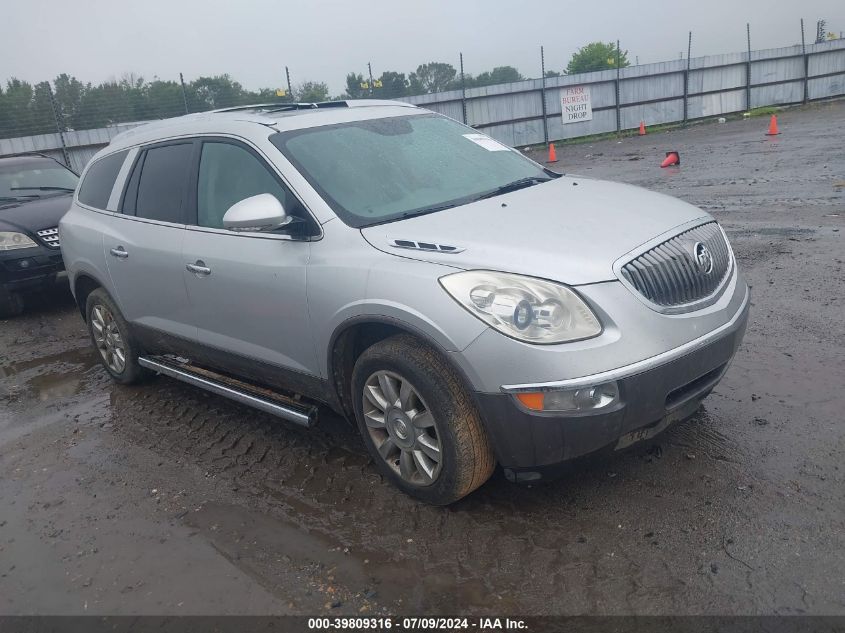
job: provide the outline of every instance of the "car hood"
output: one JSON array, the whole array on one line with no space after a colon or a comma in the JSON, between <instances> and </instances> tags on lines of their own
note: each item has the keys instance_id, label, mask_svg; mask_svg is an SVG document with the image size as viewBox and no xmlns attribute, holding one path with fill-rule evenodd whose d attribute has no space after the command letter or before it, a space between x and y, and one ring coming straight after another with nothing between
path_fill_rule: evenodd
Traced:
<instances>
[{"instance_id":1,"label":"car hood","mask_svg":"<svg viewBox=\"0 0 845 633\"><path fill-rule=\"evenodd\" d=\"M72 201L72 196L67 194L49 196L24 202L8 207L4 207L5 203L0 203L0 230L11 230L33 232L44 229L57 227L61 218L70 208Z\"/></svg>"},{"instance_id":2,"label":"car hood","mask_svg":"<svg viewBox=\"0 0 845 633\"><path fill-rule=\"evenodd\" d=\"M683 201L634 186L576 176L563 176L550 182L435 213L362 229L364 238L376 248L390 254L443 264L465 269L488 269L532 275L575 285L614 280L613 264L618 258L646 242L674 228L699 218L711 218L706 212ZM426 244L423 250L395 247L395 240ZM453 248L448 253L430 246Z\"/></svg>"}]
</instances>

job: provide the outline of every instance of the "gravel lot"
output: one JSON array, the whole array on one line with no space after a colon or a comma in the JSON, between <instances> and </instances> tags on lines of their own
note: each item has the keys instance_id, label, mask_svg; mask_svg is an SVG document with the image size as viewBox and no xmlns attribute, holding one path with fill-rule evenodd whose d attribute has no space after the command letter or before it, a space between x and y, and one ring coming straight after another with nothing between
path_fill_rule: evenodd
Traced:
<instances>
[{"instance_id":1,"label":"gravel lot","mask_svg":"<svg viewBox=\"0 0 845 633\"><path fill-rule=\"evenodd\" d=\"M499 473L479 491L450 508L431 508L408 499L378 477L357 435L339 419L327 419L311 433L163 377L137 388L114 385L97 363L82 322L65 288L31 304L23 317L0 322L0 614L223 614L250 613L679 614L686 613L845 614L845 276L843 272L845 207L845 101L781 113L779 137L765 137L768 119L757 118L624 139L558 147L559 168L574 173L631 182L677 196L712 212L727 228L742 270L752 286L753 308L746 339L726 377L695 417L653 441L615 457L590 460L554 483L529 488L508 484ZM667 149L681 152L680 168L658 168Z\"/></svg>"}]
</instances>

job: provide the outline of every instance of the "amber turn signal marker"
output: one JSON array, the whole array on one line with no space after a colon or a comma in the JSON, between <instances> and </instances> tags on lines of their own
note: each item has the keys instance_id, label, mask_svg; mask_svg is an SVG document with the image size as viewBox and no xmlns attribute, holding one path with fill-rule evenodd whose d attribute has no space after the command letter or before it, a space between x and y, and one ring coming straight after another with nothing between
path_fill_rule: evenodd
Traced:
<instances>
[{"instance_id":1,"label":"amber turn signal marker","mask_svg":"<svg viewBox=\"0 0 845 633\"><path fill-rule=\"evenodd\" d=\"M515 394L518 400L526 407L532 410L542 411L544 407L544 394L541 392L524 392Z\"/></svg>"}]
</instances>

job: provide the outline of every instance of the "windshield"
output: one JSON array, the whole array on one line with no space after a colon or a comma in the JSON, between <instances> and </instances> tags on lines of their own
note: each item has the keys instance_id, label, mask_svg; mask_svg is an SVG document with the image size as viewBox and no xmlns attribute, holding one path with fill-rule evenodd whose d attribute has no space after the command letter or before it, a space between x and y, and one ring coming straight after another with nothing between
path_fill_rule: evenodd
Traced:
<instances>
[{"instance_id":1,"label":"windshield","mask_svg":"<svg viewBox=\"0 0 845 633\"><path fill-rule=\"evenodd\" d=\"M279 133L270 137L272 141L321 195L344 222L355 227L362 227L448 208L521 187L534 185L556 176L509 148L450 119L436 115L413 115L344 123Z\"/></svg>"},{"instance_id":2,"label":"windshield","mask_svg":"<svg viewBox=\"0 0 845 633\"><path fill-rule=\"evenodd\" d=\"M7 202L11 200L24 200L60 194L73 191L77 185L78 177L71 171L65 168L54 161L46 158L42 159L23 158L18 160L0 161L0 202Z\"/></svg>"}]
</instances>

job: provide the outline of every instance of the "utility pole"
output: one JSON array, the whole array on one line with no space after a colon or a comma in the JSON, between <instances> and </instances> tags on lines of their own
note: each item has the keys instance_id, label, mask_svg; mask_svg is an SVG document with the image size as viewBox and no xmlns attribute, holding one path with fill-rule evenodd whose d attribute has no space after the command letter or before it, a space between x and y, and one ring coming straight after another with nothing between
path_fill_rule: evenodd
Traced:
<instances>
[{"instance_id":1,"label":"utility pole","mask_svg":"<svg viewBox=\"0 0 845 633\"><path fill-rule=\"evenodd\" d=\"M542 108L543 121L544 141L547 147L549 142L547 114L546 89L546 76L544 54L544 48L541 44L540 50L541 64L541 86Z\"/></svg>"},{"instance_id":2,"label":"utility pole","mask_svg":"<svg viewBox=\"0 0 845 633\"><path fill-rule=\"evenodd\" d=\"M804 70L803 93L803 103L807 104L808 98L808 57L806 51L805 36L804 21L802 17L800 21L801 29L801 36L802 54Z\"/></svg>"},{"instance_id":3,"label":"utility pole","mask_svg":"<svg viewBox=\"0 0 845 633\"><path fill-rule=\"evenodd\" d=\"M747 49L746 72L746 111L751 111L751 50L750 27L750 23L747 23L746 27L747 33Z\"/></svg>"},{"instance_id":4,"label":"utility pole","mask_svg":"<svg viewBox=\"0 0 845 633\"><path fill-rule=\"evenodd\" d=\"M620 97L620 64L621 58L620 41L617 39L616 46L616 70L615 93L616 115L616 129L618 135L621 131L621 120Z\"/></svg>"},{"instance_id":5,"label":"utility pole","mask_svg":"<svg viewBox=\"0 0 845 633\"><path fill-rule=\"evenodd\" d=\"M288 92L288 96L291 101L295 101L291 85L290 75L288 66L285 66L286 80Z\"/></svg>"},{"instance_id":6,"label":"utility pole","mask_svg":"<svg viewBox=\"0 0 845 633\"><path fill-rule=\"evenodd\" d=\"M59 122L63 118L61 115L53 94L52 87L49 82L46 82L50 101L53 113L56 129L60 137L62 152L65 166L70 168L69 154L68 153L64 133L64 124Z\"/></svg>"},{"instance_id":7,"label":"utility pole","mask_svg":"<svg viewBox=\"0 0 845 633\"><path fill-rule=\"evenodd\" d=\"M683 125L685 126L688 121L688 108L689 86L690 63L691 53L691 49L692 31L689 32L688 41L687 60L686 69L684 75L684 90L683 113Z\"/></svg>"},{"instance_id":8,"label":"utility pole","mask_svg":"<svg viewBox=\"0 0 845 633\"><path fill-rule=\"evenodd\" d=\"M184 104L185 114L189 113L187 100L186 89L183 75L180 71L179 75L182 92L183 100Z\"/></svg>"},{"instance_id":9,"label":"utility pole","mask_svg":"<svg viewBox=\"0 0 845 633\"><path fill-rule=\"evenodd\" d=\"M462 52L459 53L460 67L461 82L462 98L462 118L465 125L467 124L466 97L466 91L463 58Z\"/></svg>"},{"instance_id":10,"label":"utility pole","mask_svg":"<svg viewBox=\"0 0 845 633\"><path fill-rule=\"evenodd\" d=\"M371 64L369 61L367 65L368 66L369 80L369 88L370 96L372 97L374 93L374 83Z\"/></svg>"}]
</instances>

